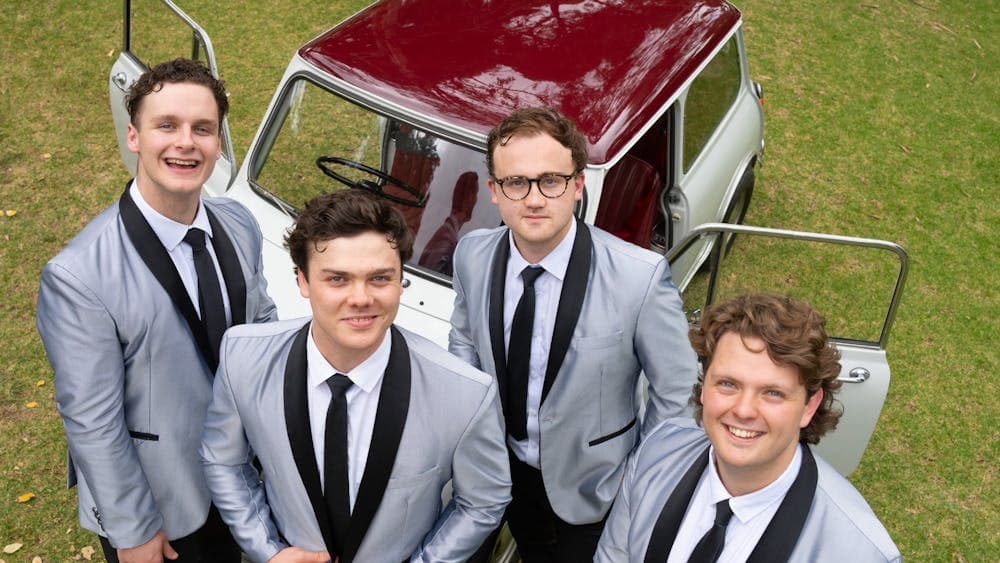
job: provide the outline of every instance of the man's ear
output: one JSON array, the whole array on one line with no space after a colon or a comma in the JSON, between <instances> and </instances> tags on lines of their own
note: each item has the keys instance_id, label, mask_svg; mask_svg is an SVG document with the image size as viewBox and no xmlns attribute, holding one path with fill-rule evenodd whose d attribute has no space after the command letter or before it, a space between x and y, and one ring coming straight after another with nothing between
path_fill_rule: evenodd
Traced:
<instances>
[{"instance_id":1,"label":"man's ear","mask_svg":"<svg viewBox=\"0 0 1000 563\"><path fill-rule=\"evenodd\" d=\"M134 153L139 153L138 132L136 127L130 122L127 127L127 132L126 136L127 146L130 151Z\"/></svg>"},{"instance_id":2,"label":"man's ear","mask_svg":"<svg viewBox=\"0 0 1000 563\"><path fill-rule=\"evenodd\" d=\"M802 416L800 423L800 428L805 428L810 423L812 418L823 400L824 394L823 389L819 388L806 402L806 408Z\"/></svg>"},{"instance_id":3,"label":"man's ear","mask_svg":"<svg viewBox=\"0 0 1000 563\"><path fill-rule=\"evenodd\" d=\"M309 287L307 278L302 269L296 268L297 283L300 291L300 295L304 298L309 299Z\"/></svg>"}]
</instances>

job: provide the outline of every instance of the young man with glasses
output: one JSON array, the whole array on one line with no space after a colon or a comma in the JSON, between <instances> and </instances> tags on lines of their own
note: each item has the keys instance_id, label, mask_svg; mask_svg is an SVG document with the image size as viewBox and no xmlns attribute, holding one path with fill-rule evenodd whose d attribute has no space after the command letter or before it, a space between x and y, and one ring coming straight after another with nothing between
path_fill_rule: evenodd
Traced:
<instances>
[{"instance_id":1,"label":"young man with glasses","mask_svg":"<svg viewBox=\"0 0 1000 563\"><path fill-rule=\"evenodd\" d=\"M488 137L489 188L506 226L475 231L462 238L455 252L453 281L456 295L449 349L498 380L505 417L513 487L506 517L523 561L590 561L619 486L626 458L639 439L640 432L682 412L697 374L679 294L663 256L630 244L575 218L574 209L583 195L586 140L572 121L550 108L526 108L511 113ZM640 421L636 390L641 371L650 383L645 419Z\"/></svg>"}]
</instances>

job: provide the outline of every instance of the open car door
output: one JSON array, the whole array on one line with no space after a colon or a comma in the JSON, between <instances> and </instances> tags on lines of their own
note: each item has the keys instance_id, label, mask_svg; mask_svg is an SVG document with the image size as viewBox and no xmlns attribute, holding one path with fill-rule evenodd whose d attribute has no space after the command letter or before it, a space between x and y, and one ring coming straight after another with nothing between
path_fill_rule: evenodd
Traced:
<instances>
[{"instance_id":1,"label":"open car door","mask_svg":"<svg viewBox=\"0 0 1000 563\"><path fill-rule=\"evenodd\" d=\"M845 477L856 468L868 444L886 397L891 377L885 349L908 269L908 256L900 246L886 241L735 225L711 223L699 226L666 254L671 264L687 262L685 252L699 252L708 242L712 250L706 263L682 290L685 312L690 323L697 324L702 311L710 304L743 294L763 292L788 295L808 302L826 317L826 330L841 354L841 380L845 382L837 396L845 411L836 429L823 437L816 450Z\"/></svg>"},{"instance_id":2,"label":"open car door","mask_svg":"<svg viewBox=\"0 0 1000 563\"><path fill-rule=\"evenodd\" d=\"M124 103L127 90L148 67L175 58L182 57L200 60L208 66L217 78L218 70L211 42L204 30L170 0L124 0L123 25L123 41L121 51L111 70L109 78L109 99L122 159L126 168L134 175L136 170L137 156L127 148L126 136L129 119ZM228 120L222 122L222 140L223 154L204 188L209 195L220 195L225 192L234 177L235 161Z\"/></svg>"}]
</instances>

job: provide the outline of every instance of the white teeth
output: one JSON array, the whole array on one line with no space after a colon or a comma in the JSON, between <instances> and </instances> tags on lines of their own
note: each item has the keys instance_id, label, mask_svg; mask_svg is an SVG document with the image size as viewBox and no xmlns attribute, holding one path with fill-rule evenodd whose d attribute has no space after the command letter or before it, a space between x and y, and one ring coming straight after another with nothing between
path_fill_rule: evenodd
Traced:
<instances>
[{"instance_id":1,"label":"white teeth","mask_svg":"<svg viewBox=\"0 0 1000 563\"><path fill-rule=\"evenodd\" d=\"M193 160L171 159L166 159L168 163L185 166L195 166L198 162Z\"/></svg>"},{"instance_id":2,"label":"white teeth","mask_svg":"<svg viewBox=\"0 0 1000 563\"><path fill-rule=\"evenodd\" d=\"M755 432L741 429L729 426L728 428L731 433L736 436L740 438L753 438L761 434L761 432Z\"/></svg>"}]
</instances>

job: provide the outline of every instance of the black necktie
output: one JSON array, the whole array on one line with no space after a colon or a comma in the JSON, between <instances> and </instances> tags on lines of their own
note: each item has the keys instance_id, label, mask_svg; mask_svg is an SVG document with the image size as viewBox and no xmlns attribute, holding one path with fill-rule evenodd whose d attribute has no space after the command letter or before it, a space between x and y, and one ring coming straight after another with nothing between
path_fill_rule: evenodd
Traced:
<instances>
[{"instance_id":1,"label":"black necktie","mask_svg":"<svg viewBox=\"0 0 1000 563\"><path fill-rule=\"evenodd\" d=\"M725 540L726 528L733 513L729 505L729 498L716 504L716 511L714 524L704 535L694 549L688 563L716 563L723 550Z\"/></svg>"},{"instance_id":2,"label":"black necktie","mask_svg":"<svg viewBox=\"0 0 1000 563\"><path fill-rule=\"evenodd\" d=\"M324 450L324 495L332 525L335 544L334 548L338 555L342 553L350 521L350 505L348 467L348 418L346 393L353 383L346 375L336 374L325 380L332 393L326 416Z\"/></svg>"},{"instance_id":3,"label":"black necktie","mask_svg":"<svg viewBox=\"0 0 1000 563\"><path fill-rule=\"evenodd\" d=\"M532 332L534 323L535 295L534 282L546 270L536 266L530 266L521 271L524 288L523 293L516 307L512 322L507 357L508 391L507 428L509 434L517 440L527 439L526 423L527 419L527 400Z\"/></svg>"},{"instance_id":4,"label":"black necktie","mask_svg":"<svg viewBox=\"0 0 1000 563\"><path fill-rule=\"evenodd\" d=\"M214 262L206 247L205 232L196 228L190 228L183 240L190 245L193 251L193 259L197 276L198 296L202 323L206 331L211 351L213 355L212 362L217 362L222 336L227 327L227 322L220 284Z\"/></svg>"}]
</instances>

